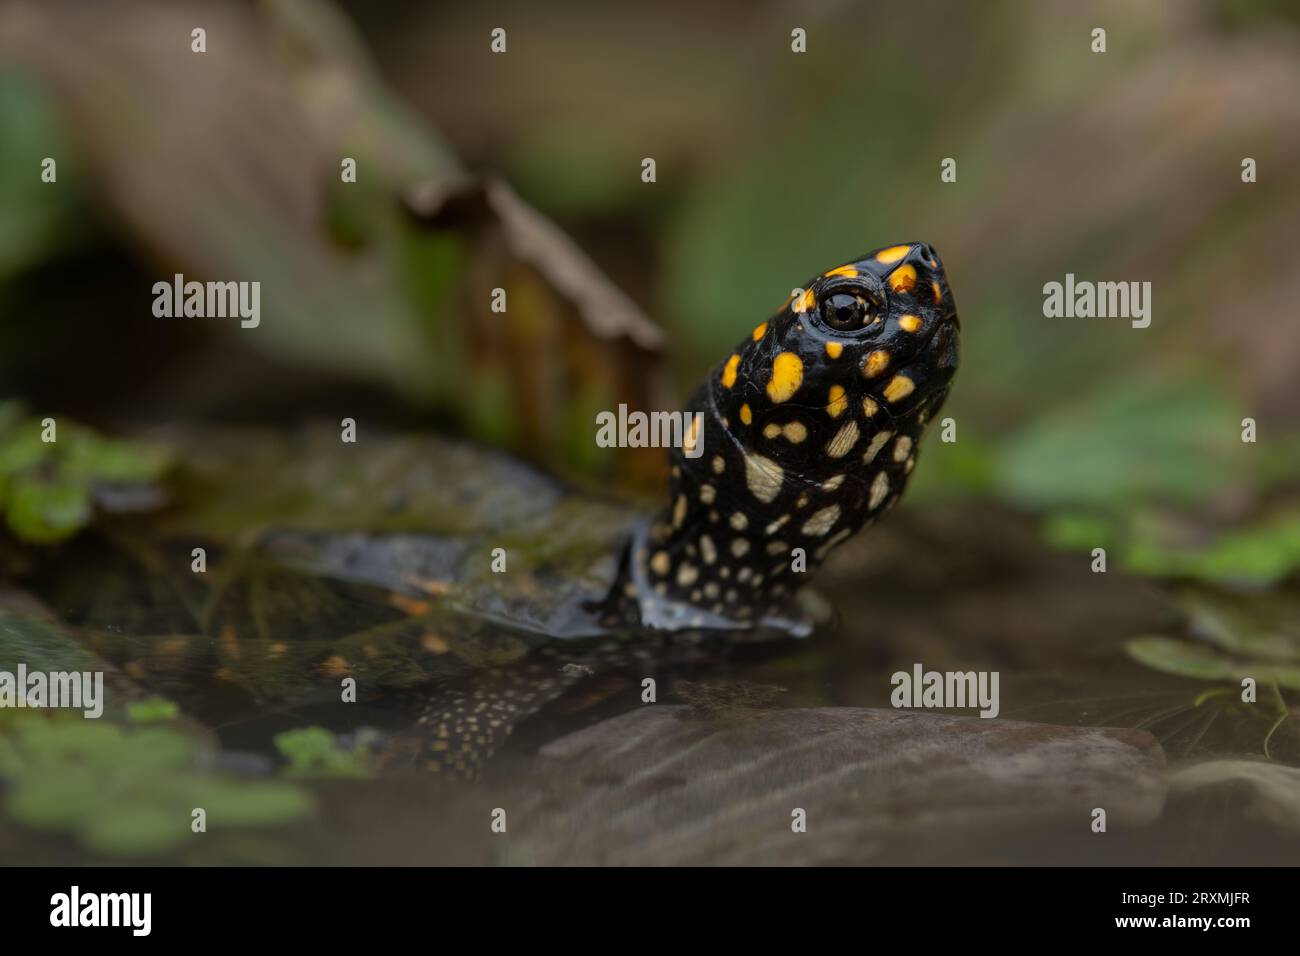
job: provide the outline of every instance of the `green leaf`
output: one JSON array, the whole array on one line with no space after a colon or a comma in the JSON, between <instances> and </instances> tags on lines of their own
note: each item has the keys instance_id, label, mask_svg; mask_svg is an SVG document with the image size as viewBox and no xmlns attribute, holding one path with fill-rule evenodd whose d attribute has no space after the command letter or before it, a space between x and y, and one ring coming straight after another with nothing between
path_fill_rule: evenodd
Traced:
<instances>
[{"instance_id":1,"label":"green leaf","mask_svg":"<svg viewBox=\"0 0 1300 956\"><path fill-rule=\"evenodd\" d=\"M1194 504L1224 490L1224 474L1248 478L1251 472L1250 447L1239 440L1240 414L1235 400L1224 388L1198 374L1131 377L1106 386L1075 405L1048 412L1006 440L996 475L1000 493L1014 503L1037 508L1083 505L1106 511L1154 500Z\"/></svg>"},{"instance_id":2,"label":"green leaf","mask_svg":"<svg viewBox=\"0 0 1300 956\"><path fill-rule=\"evenodd\" d=\"M1207 680L1234 679L1241 676L1241 670L1209 649L1188 642L1161 636L1142 636L1127 641L1125 647L1130 656L1140 663L1157 670L1181 676Z\"/></svg>"},{"instance_id":3,"label":"green leaf","mask_svg":"<svg viewBox=\"0 0 1300 956\"><path fill-rule=\"evenodd\" d=\"M185 808L143 804L139 805L109 805L92 814L80 831L83 840L90 849L113 856L147 856L160 854L184 842L190 835L190 813Z\"/></svg>"},{"instance_id":4,"label":"green leaf","mask_svg":"<svg viewBox=\"0 0 1300 956\"><path fill-rule=\"evenodd\" d=\"M17 273L67 247L82 244L94 232L83 209L85 193L77 184L84 181L84 171L77 166L77 152L64 134L54 99L34 80L13 70L0 74L0 129L4 130L6 161L0 165L0 230L0 280ZM43 160L47 157L56 158L58 179L54 184L40 181Z\"/></svg>"},{"instance_id":5,"label":"green leaf","mask_svg":"<svg viewBox=\"0 0 1300 956\"><path fill-rule=\"evenodd\" d=\"M94 764L111 766L127 746L124 732L117 726L108 722L76 719L33 719L22 722L15 730L20 745L33 761L41 763L85 761Z\"/></svg>"},{"instance_id":6,"label":"green leaf","mask_svg":"<svg viewBox=\"0 0 1300 956\"><path fill-rule=\"evenodd\" d=\"M23 477L13 481L8 490L6 513L9 528L21 539L38 544L54 543L72 536L88 522L92 512L89 492L86 486L73 481L57 480L49 482Z\"/></svg>"},{"instance_id":7,"label":"green leaf","mask_svg":"<svg viewBox=\"0 0 1300 956\"><path fill-rule=\"evenodd\" d=\"M286 759L289 765L286 771L290 776L309 777L315 776L360 778L368 775L363 747L348 751L340 748L334 735L323 727L309 727L279 733L274 739L275 746Z\"/></svg>"},{"instance_id":8,"label":"green leaf","mask_svg":"<svg viewBox=\"0 0 1300 956\"><path fill-rule=\"evenodd\" d=\"M144 700L131 702L126 705L127 719L134 723L153 723L174 720L179 714L179 707L173 702L161 697L155 697Z\"/></svg>"},{"instance_id":9,"label":"green leaf","mask_svg":"<svg viewBox=\"0 0 1300 956\"><path fill-rule=\"evenodd\" d=\"M171 463L167 449L144 443L104 438L88 428L80 426L65 427L61 430L59 443L62 473L70 478L92 482L146 483L157 480Z\"/></svg>"},{"instance_id":10,"label":"green leaf","mask_svg":"<svg viewBox=\"0 0 1300 956\"><path fill-rule=\"evenodd\" d=\"M193 743L184 734L162 727L151 727L134 732L128 739L130 744L113 766L117 769L129 772L145 770L157 770L162 771L182 769L191 762L193 754Z\"/></svg>"},{"instance_id":11,"label":"green leaf","mask_svg":"<svg viewBox=\"0 0 1300 956\"><path fill-rule=\"evenodd\" d=\"M4 432L0 433L0 475L13 475L37 465L53 454L57 445L42 440L42 427L35 418L10 425Z\"/></svg>"},{"instance_id":12,"label":"green leaf","mask_svg":"<svg viewBox=\"0 0 1300 956\"><path fill-rule=\"evenodd\" d=\"M1203 580L1231 584L1266 585L1278 582L1300 566L1300 511L1265 516L1253 525L1225 533L1206 546L1199 548L1170 548L1153 539L1133 542L1124 555L1124 566L1140 573L1155 575L1195 577Z\"/></svg>"},{"instance_id":13,"label":"green leaf","mask_svg":"<svg viewBox=\"0 0 1300 956\"><path fill-rule=\"evenodd\" d=\"M1222 656L1209 647L1162 636L1142 636L1126 641L1125 649L1133 659L1144 665L1163 672L1194 679L1239 681L1248 676L1262 684L1275 683L1290 690L1300 690L1300 667L1262 662L1242 662Z\"/></svg>"},{"instance_id":14,"label":"green leaf","mask_svg":"<svg viewBox=\"0 0 1300 956\"><path fill-rule=\"evenodd\" d=\"M1052 546L1065 550L1090 550L1097 547L1106 547L1113 539L1115 532L1113 523L1097 515L1072 512L1065 512L1048 516L1043 529L1044 537Z\"/></svg>"},{"instance_id":15,"label":"green leaf","mask_svg":"<svg viewBox=\"0 0 1300 956\"><path fill-rule=\"evenodd\" d=\"M15 785L6 803L7 812L20 823L41 830L59 830L76 829L96 811L101 799L97 776L90 768L74 766L51 767L41 774L21 777Z\"/></svg>"},{"instance_id":16,"label":"green leaf","mask_svg":"<svg viewBox=\"0 0 1300 956\"><path fill-rule=\"evenodd\" d=\"M314 806L310 794L296 786L280 783L243 783L239 784L215 782L204 787L194 794L195 805L206 809L209 828L280 825L295 822L307 816Z\"/></svg>"}]
</instances>

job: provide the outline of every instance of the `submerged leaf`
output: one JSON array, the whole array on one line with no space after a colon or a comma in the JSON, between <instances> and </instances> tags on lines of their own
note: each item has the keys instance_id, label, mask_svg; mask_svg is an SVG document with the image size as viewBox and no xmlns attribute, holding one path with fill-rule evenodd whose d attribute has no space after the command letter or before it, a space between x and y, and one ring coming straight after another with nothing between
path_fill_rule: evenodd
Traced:
<instances>
[{"instance_id":1,"label":"submerged leaf","mask_svg":"<svg viewBox=\"0 0 1300 956\"><path fill-rule=\"evenodd\" d=\"M1161 636L1148 635L1130 639L1125 645L1126 650L1133 659L1146 666L1168 673L1200 680L1227 680L1236 681L1249 677L1261 684L1275 683L1287 689L1300 690L1300 666L1281 665L1257 661L1247 662L1224 657L1208 647L1190 642Z\"/></svg>"}]
</instances>

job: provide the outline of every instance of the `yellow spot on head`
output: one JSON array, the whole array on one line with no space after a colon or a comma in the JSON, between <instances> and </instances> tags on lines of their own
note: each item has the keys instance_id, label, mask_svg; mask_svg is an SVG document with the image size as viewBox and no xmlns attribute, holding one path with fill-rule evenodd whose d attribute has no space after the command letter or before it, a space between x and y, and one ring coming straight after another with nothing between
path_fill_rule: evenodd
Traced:
<instances>
[{"instance_id":1,"label":"yellow spot on head","mask_svg":"<svg viewBox=\"0 0 1300 956\"><path fill-rule=\"evenodd\" d=\"M886 350L877 350L870 353L863 362L861 369L865 377L875 377L882 373L889 364L890 356Z\"/></svg>"},{"instance_id":2,"label":"yellow spot on head","mask_svg":"<svg viewBox=\"0 0 1300 956\"><path fill-rule=\"evenodd\" d=\"M931 281L931 287L933 294L935 304L941 303L942 299L942 293L939 285L937 281Z\"/></svg>"},{"instance_id":3,"label":"yellow spot on head","mask_svg":"<svg viewBox=\"0 0 1300 956\"><path fill-rule=\"evenodd\" d=\"M810 288L800 297L793 307L793 311L797 313L804 313L809 311L815 306L815 295Z\"/></svg>"},{"instance_id":4,"label":"yellow spot on head","mask_svg":"<svg viewBox=\"0 0 1300 956\"><path fill-rule=\"evenodd\" d=\"M922 320L917 316L911 314L902 316L899 320L899 325L902 330L911 333L917 332L922 327Z\"/></svg>"},{"instance_id":5,"label":"yellow spot on head","mask_svg":"<svg viewBox=\"0 0 1300 956\"><path fill-rule=\"evenodd\" d=\"M847 406L847 400L845 390L841 385L832 385L828 392L828 402L826 408L827 413L833 418L838 416L844 411Z\"/></svg>"},{"instance_id":6,"label":"yellow spot on head","mask_svg":"<svg viewBox=\"0 0 1300 956\"><path fill-rule=\"evenodd\" d=\"M877 261L886 264L894 263L902 259L909 251L910 247L905 245L900 245L887 248L878 252L875 257Z\"/></svg>"},{"instance_id":7,"label":"yellow spot on head","mask_svg":"<svg viewBox=\"0 0 1300 956\"><path fill-rule=\"evenodd\" d=\"M752 424L752 412L748 404L742 404L739 412L739 416L742 422L746 425Z\"/></svg>"},{"instance_id":8,"label":"yellow spot on head","mask_svg":"<svg viewBox=\"0 0 1300 956\"><path fill-rule=\"evenodd\" d=\"M658 576L667 576L671 565L669 555L664 551L660 551L655 554L651 560L651 568Z\"/></svg>"},{"instance_id":9,"label":"yellow spot on head","mask_svg":"<svg viewBox=\"0 0 1300 956\"><path fill-rule=\"evenodd\" d=\"M845 265L824 273L824 277L829 278L840 276L848 278L854 278L858 276L858 271L852 265Z\"/></svg>"},{"instance_id":10,"label":"yellow spot on head","mask_svg":"<svg viewBox=\"0 0 1300 956\"><path fill-rule=\"evenodd\" d=\"M901 374L894 376L885 389L883 395L891 403L899 401L912 393L915 388L915 383L909 378Z\"/></svg>"},{"instance_id":11,"label":"yellow spot on head","mask_svg":"<svg viewBox=\"0 0 1300 956\"><path fill-rule=\"evenodd\" d=\"M732 388L737 378L737 371L740 358L739 354L733 354L728 360L725 366L720 380L725 388Z\"/></svg>"},{"instance_id":12,"label":"yellow spot on head","mask_svg":"<svg viewBox=\"0 0 1300 956\"><path fill-rule=\"evenodd\" d=\"M872 418L879 410L879 405L870 397L864 397L863 402L863 413L866 418Z\"/></svg>"},{"instance_id":13,"label":"yellow spot on head","mask_svg":"<svg viewBox=\"0 0 1300 956\"><path fill-rule=\"evenodd\" d=\"M772 376L767 386L768 395L774 403L780 403L788 400L796 393L802 381L803 373L803 364L800 358L792 352L783 352L775 357L772 368Z\"/></svg>"},{"instance_id":14,"label":"yellow spot on head","mask_svg":"<svg viewBox=\"0 0 1300 956\"><path fill-rule=\"evenodd\" d=\"M763 433L765 438L772 439L782 435L790 443L799 444L807 438L807 430L803 423L798 421L792 421L783 426L772 423L765 426Z\"/></svg>"},{"instance_id":15,"label":"yellow spot on head","mask_svg":"<svg viewBox=\"0 0 1300 956\"><path fill-rule=\"evenodd\" d=\"M827 356L832 359L838 359L842 353L843 349L842 344L837 342L825 342L825 349Z\"/></svg>"},{"instance_id":16,"label":"yellow spot on head","mask_svg":"<svg viewBox=\"0 0 1300 956\"><path fill-rule=\"evenodd\" d=\"M896 292L911 292L916 285L917 275L915 267L907 263L895 270L889 277L888 281L891 288Z\"/></svg>"},{"instance_id":17,"label":"yellow spot on head","mask_svg":"<svg viewBox=\"0 0 1300 956\"><path fill-rule=\"evenodd\" d=\"M765 322L755 328L752 333L752 337L753 341L758 341L763 337L769 325Z\"/></svg>"}]
</instances>

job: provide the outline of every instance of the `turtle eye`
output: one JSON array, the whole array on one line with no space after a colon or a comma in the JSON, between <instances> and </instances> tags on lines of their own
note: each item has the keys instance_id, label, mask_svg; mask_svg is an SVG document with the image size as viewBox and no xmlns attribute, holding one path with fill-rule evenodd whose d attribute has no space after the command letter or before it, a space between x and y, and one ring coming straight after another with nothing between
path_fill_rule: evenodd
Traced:
<instances>
[{"instance_id":1,"label":"turtle eye","mask_svg":"<svg viewBox=\"0 0 1300 956\"><path fill-rule=\"evenodd\" d=\"M838 331L851 331L859 329L870 322L872 315L870 304L861 296L842 292L831 295L824 299L821 305L822 317L828 326Z\"/></svg>"}]
</instances>

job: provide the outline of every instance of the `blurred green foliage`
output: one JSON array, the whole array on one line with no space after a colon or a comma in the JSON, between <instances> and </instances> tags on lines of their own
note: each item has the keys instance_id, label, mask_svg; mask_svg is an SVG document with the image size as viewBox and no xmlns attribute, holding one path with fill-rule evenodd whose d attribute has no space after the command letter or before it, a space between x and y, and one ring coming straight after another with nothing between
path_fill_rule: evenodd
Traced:
<instances>
[{"instance_id":1,"label":"blurred green foliage","mask_svg":"<svg viewBox=\"0 0 1300 956\"><path fill-rule=\"evenodd\" d=\"M456 423L482 442L520 447L527 413L551 414L546 453L580 471L599 467L589 419L613 394L600 379L569 381L542 362L568 347L555 339L521 341L548 321L546 298L512 286L510 339L477 344L479 356L518 349L523 363L477 363L457 283L479 281L464 230L415 230L402 216L396 196L419 180L450 189L472 168L504 171L522 195L567 228L614 279L668 327L677 395L808 277L877 245L924 238L942 254L963 322L963 362L948 407L957 441L929 440L908 503L942 495L993 499L1043 516L1046 540L1064 548L1107 547L1130 572L1251 583L1281 582L1298 567L1296 515L1300 487L1300 338L1284 317L1294 310L1300 166L1292 93L1300 82L1296 3L1106 6L1107 53L1089 50L1095 12L1013 0L962 8L927 1L844 17L832 9L706 11L682 2L666 17L643 10L507 3L496 13L405 8L379 17L363 5L277 0L246 16L227 10L232 36L272 30L276 46L247 45L202 123L151 93L152 33L130 39L140 77L88 60L76 69L30 57L33 68L0 72L0 125L18 160L0 170L0 278L17 277L89 243L117 243L102 204L158 259L266 278L266 330L236 340L293 368L327 369L337 383L378 382L415 408L457 406ZM1047 320L1042 314L1042 285L1065 276L1152 282L1153 326L1139 331L1122 320ZM59 470L10 486L8 524L28 540L58 540L89 518L86 480ZM561 408L520 398L520 380L532 374L565 397ZM494 57L483 39L500 18L512 25L510 54ZM104 111L134 96L140 105L129 136ZM60 155L59 186L36 182L40 156ZM196 102L212 94L212 77L178 73ZM224 141L249 143L214 168L204 158ZM358 182L338 182L339 155L358 157ZM791 26L808 30L809 53L789 52ZM1259 161L1259 182L1240 182L1241 157ZM253 109L265 142L245 136L251 120L230 103ZM1258 443L1240 441L1245 416L1259 421ZM658 181L640 182L640 160L655 157ZM957 159L957 182L940 182L940 161ZM153 12L138 14L142 31L167 25ZM58 76L62 96L34 77Z\"/></svg>"},{"instance_id":2,"label":"blurred green foliage","mask_svg":"<svg viewBox=\"0 0 1300 956\"><path fill-rule=\"evenodd\" d=\"M83 168L77 163L76 152L65 133L54 101L34 78L15 71L0 69L0 124L5 146L5 161L0 164L0 206L5 212L0 218L0 292L5 280L57 254L62 254L95 238L85 213L86 191ZM42 184L38 179L44 158L57 158L58 184Z\"/></svg>"},{"instance_id":3,"label":"blurred green foliage","mask_svg":"<svg viewBox=\"0 0 1300 956\"><path fill-rule=\"evenodd\" d=\"M193 841L220 840L233 829L284 825L306 818L314 808L311 794L291 783L272 780L245 780L217 771L211 739L181 718L175 703L155 697L134 699L121 706L120 676L87 650L84 644L57 624L0 609L0 666L11 668L20 660L32 671L106 672L106 703L102 717L88 720L78 711L0 708L0 777L7 781L2 815L31 829L70 837L91 851L111 856L146 857L194 846ZM206 810L207 835L192 832L192 810Z\"/></svg>"},{"instance_id":4,"label":"blurred green foliage","mask_svg":"<svg viewBox=\"0 0 1300 956\"><path fill-rule=\"evenodd\" d=\"M307 727L279 733L274 740L275 746L288 763L284 773L289 777L364 778L370 775L367 760L368 749L364 740L345 748L330 731L321 727Z\"/></svg>"},{"instance_id":5,"label":"blurred green foliage","mask_svg":"<svg viewBox=\"0 0 1300 956\"><path fill-rule=\"evenodd\" d=\"M134 723L143 724L168 721L176 719L179 715L179 709L176 704L163 698L156 697L143 700L128 702L126 709L128 720Z\"/></svg>"},{"instance_id":6,"label":"blurred green foliage","mask_svg":"<svg viewBox=\"0 0 1300 956\"><path fill-rule=\"evenodd\" d=\"M93 500L96 487L151 485L159 481L171 463L167 450L157 445L105 438L91 429L68 420L40 419L25 416L19 401L0 401L0 512L4 513L9 531L22 541L47 545L70 537L90 522L94 508Z\"/></svg>"},{"instance_id":7,"label":"blurred green foliage","mask_svg":"<svg viewBox=\"0 0 1300 956\"><path fill-rule=\"evenodd\" d=\"M0 775L12 782L3 804L8 817L33 829L73 836L89 850L113 856L149 856L180 848L189 841L206 839L191 830L194 809L204 809L208 833L247 827L276 826L304 819L313 809L310 794L291 784L273 781L241 781L202 768L197 743L184 733L164 726L129 729L105 721L89 722L79 716L10 711L0 721Z\"/></svg>"}]
</instances>

